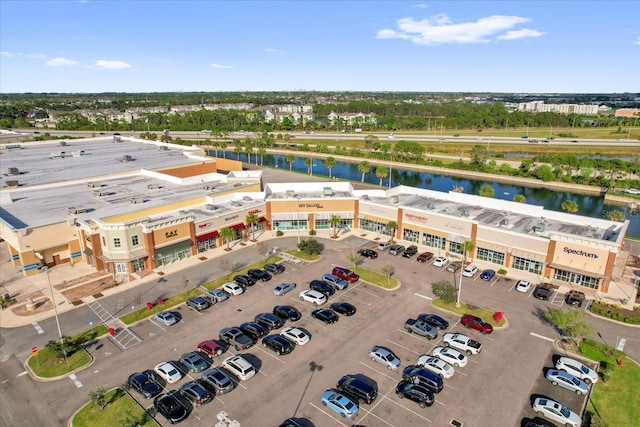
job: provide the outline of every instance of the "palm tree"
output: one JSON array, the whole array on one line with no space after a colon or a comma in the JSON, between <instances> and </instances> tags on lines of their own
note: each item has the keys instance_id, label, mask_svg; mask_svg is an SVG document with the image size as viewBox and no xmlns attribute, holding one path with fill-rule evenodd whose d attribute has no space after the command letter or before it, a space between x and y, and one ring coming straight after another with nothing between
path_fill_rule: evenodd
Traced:
<instances>
[{"instance_id":1,"label":"palm tree","mask_svg":"<svg viewBox=\"0 0 640 427\"><path fill-rule=\"evenodd\" d=\"M245 223L251 227L252 235L252 241L255 241L255 227L259 222L259 218L257 215L253 214L247 214L245 218Z\"/></svg>"},{"instance_id":2,"label":"palm tree","mask_svg":"<svg viewBox=\"0 0 640 427\"><path fill-rule=\"evenodd\" d=\"M325 159L325 165L329 170L329 176L330 180L332 177L332 173L331 175L332 168L336 166L336 162L337 163L335 158L330 156Z\"/></svg>"},{"instance_id":3,"label":"palm tree","mask_svg":"<svg viewBox=\"0 0 640 427\"><path fill-rule=\"evenodd\" d=\"M224 141L223 141L219 143L219 145L223 155L223 158L226 159L226 150L228 146L226 142Z\"/></svg>"},{"instance_id":4,"label":"palm tree","mask_svg":"<svg viewBox=\"0 0 640 427\"><path fill-rule=\"evenodd\" d=\"M382 183L383 179L387 177L389 175L389 171L387 167L381 165L376 167L375 171L375 175L380 179L380 187L382 187Z\"/></svg>"},{"instance_id":5,"label":"palm tree","mask_svg":"<svg viewBox=\"0 0 640 427\"><path fill-rule=\"evenodd\" d=\"M493 198L495 194L495 192L494 188L490 185L486 184L481 186L479 191L479 195L483 197L486 197Z\"/></svg>"},{"instance_id":6,"label":"palm tree","mask_svg":"<svg viewBox=\"0 0 640 427\"><path fill-rule=\"evenodd\" d=\"M290 171L291 173L292 169L292 164L295 160L295 156L292 154L287 154L285 157L285 161L289 163Z\"/></svg>"},{"instance_id":7,"label":"palm tree","mask_svg":"<svg viewBox=\"0 0 640 427\"><path fill-rule=\"evenodd\" d=\"M456 303L456 307L460 307L460 298L462 279L462 273L466 264L467 258L467 253L472 252L475 248L475 244L471 241L465 241L459 246L463 252L463 261L464 259L463 265L460 270L459 282Z\"/></svg>"},{"instance_id":8,"label":"palm tree","mask_svg":"<svg viewBox=\"0 0 640 427\"><path fill-rule=\"evenodd\" d=\"M396 228L397 230L398 225L396 221L389 221L386 226L387 228L392 230L391 237L391 241L395 240L394 239L395 233Z\"/></svg>"},{"instance_id":9,"label":"palm tree","mask_svg":"<svg viewBox=\"0 0 640 427\"><path fill-rule=\"evenodd\" d=\"M251 154L253 151L253 145L251 141L247 139L245 141L245 145L244 147L246 154L247 152L248 160L249 165L251 162Z\"/></svg>"},{"instance_id":10,"label":"palm tree","mask_svg":"<svg viewBox=\"0 0 640 427\"><path fill-rule=\"evenodd\" d=\"M260 165L263 165L263 157L265 153L266 155L266 149L264 147L260 147L258 150L258 155L260 155Z\"/></svg>"},{"instance_id":11,"label":"palm tree","mask_svg":"<svg viewBox=\"0 0 640 427\"><path fill-rule=\"evenodd\" d=\"M337 235L337 226L341 224L342 220L341 216L335 215L331 215L329 222L330 226L334 229L333 235L334 239Z\"/></svg>"},{"instance_id":12,"label":"palm tree","mask_svg":"<svg viewBox=\"0 0 640 427\"><path fill-rule=\"evenodd\" d=\"M219 233L220 235L221 240L227 244L227 250L230 250L230 242L234 240L235 236L236 236L235 231L228 227L226 227L221 229Z\"/></svg>"},{"instance_id":13,"label":"palm tree","mask_svg":"<svg viewBox=\"0 0 640 427\"><path fill-rule=\"evenodd\" d=\"M242 149L242 147L238 144L236 144L233 151L235 152L237 156L237 160L239 160L239 154L241 153Z\"/></svg>"},{"instance_id":14,"label":"palm tree","mask_svg":"<svg viewBox=\"0 0 640 427\"><path fill-rule=\"evenodd\" d=\"M371 168L371 166L369 162L365 160L359 163L358 170L363 173L362 174L361 182L363 183L364 182L365 174L370 172Z\"/></svg>"},{"instance_id":15,"label":"palm tree","mask_svg":"<svg viewBox=\"0 0 640 427\"><path fill-rule=\"evenodd\" d=\"M574 201L565 201L561 203L561 208L562 210L567 212L572 213L578 212L579 208L579 204Z\"/></svg>"},{"instance_id":16,"label":"palm tree","mask_svg":"<svg viewBox=\"0 0 640 427\"><path fill-rule=\"evenodd\" d=\"M308 171L309 175L313 175L312 174L313 158L312 158L308 157L310 158L305 158L305 160L304 162L308 169Z\"/></svg>"}]
</instances>

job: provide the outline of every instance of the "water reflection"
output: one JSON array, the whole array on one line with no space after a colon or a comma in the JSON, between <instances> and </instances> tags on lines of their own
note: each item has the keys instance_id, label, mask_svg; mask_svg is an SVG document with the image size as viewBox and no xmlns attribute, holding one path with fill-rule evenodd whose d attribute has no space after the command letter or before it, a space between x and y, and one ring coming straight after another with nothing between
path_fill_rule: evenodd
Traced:
<instances>
[{"instance_id":1,"label":"water reflection","mask_svg":"<svg viewBox=\"0 0 640 427\"><path fill-rule=\"evenodd\" d=\"M466 194L478 194L481 187L486 184L493 186L495 199L511 201L516 194L523 194L526 198L526 203L545 207L550 210L561 211L561 204L565 201L575 201L579 207L577 214L595 218L605 218L608 211L617 210L624 211L630 224L627 235L634 237L640 237L640 212L633 212L627 207L604 204L604 197L579 194L569 192L555 191L545 188L537 188L501 183L468 179L454 176L436 175L431 173L393 167L391 171L392 186L403 185L446 192L450 191L457 186L462 186ZM361 182L363 174L358 170L359 163L337 162L332 169L332 176L339 179ZM262 164L266 167L277 167L288 171L290 166L284 155L276 154L264 154ZM313 158L312 171L314 175L329 177L328 170L322 158ZM291 165L292 171L308 173L308 168L305 164L305 158L309 157L311 153L305 157L296 156ZM375 175L375 167L373 164L370 171L364 175L364 182L378 186L381 180ZM251 158L251 164L260 164L260 156L253 154ZM242 162L247 162L247 153L240 153L238 157ZM236 152L226 152L226 158L236 159ZM389 185L389 176L383 180L384 187ZM215 155L212 150L209 155Z\"/></svg>"}]
</instances>

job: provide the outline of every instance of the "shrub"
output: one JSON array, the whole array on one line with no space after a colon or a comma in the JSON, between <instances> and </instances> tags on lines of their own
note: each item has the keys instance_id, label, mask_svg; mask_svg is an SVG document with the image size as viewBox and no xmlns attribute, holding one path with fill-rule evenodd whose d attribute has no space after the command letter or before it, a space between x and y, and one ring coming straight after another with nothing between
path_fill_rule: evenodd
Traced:
<instances>
[{"instance_id":1,"label":"shrub","mask_svg":"<svg viewBox=\"0 0 640 427\"><path fill-rule=\"evenodd\" d=\"M308 231L309 235L313 236L317 234L316 231L317 230L312 229Z\"/></svg>"},{"instance_id":2,"label":"shrub","mask_svg":"<svg viewBox=\"0 0 640 427\"><path fill-rule=\"evenodd\" d=\"M503 269L499 269L497 272L497 274L502 275L503 275L503 276L507 274L507 270Z\"/></svg>"},{"instance_id":3,"label":"shrub","mask_svg":"<svg viewBox=\"0 0 640 427\"><path fill-rule=\"evenodd\" d=\"M277 230L276 235L278 237L280 237L284 235L283 231L279 230Z\"/></svg>"},{"instance_id":4,"label":"shrub","mask_svg":"<svg viewBox=\"0 0 640 427\"><path fill-rule=\"evenodd\" d=\"M439 282L432 283L432 290L433 294L439 298L447 304L451 304L457 300L457 289L454 285L447 281L443 281Z\"/></svg>"}]
</instances>

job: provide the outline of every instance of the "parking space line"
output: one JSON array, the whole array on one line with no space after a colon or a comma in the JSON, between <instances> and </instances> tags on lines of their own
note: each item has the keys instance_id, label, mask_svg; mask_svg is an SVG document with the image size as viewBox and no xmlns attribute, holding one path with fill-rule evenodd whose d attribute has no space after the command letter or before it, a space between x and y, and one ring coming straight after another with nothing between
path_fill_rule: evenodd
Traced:
<instances>
[{"instance_id":1,"label":"parking space line","mask_svg":"<svg viewBox=\"0 0 640 427\"><path fill-rule=\"evenodd\" d=\"M424 343L426 339L427 343L431 340L429 340L427 338L417 334L407 332L406 330L401 329L397 329L397 331L402 333L405 335L418 340L419 341ZM434 346L432 348L436 346L434 344ZM418 354L420 353L415 353Z\"/></svg>"},{"instance_id":2,"label":"parking space line","mask_svg":"<svg viewBox=\"0 0 640 427\"><path fill-rule=\"evenodd\" d=\"M359 282L346 289L347 290L343 293L349 293L350 290L359 287L359 285L363 283L364 282L359 281ZM363 289L361 289L359 290L370 295L377 298L382 298L382 296L372 293Z\"/></svg>"},{"instance_id":3,"label":"parking space line","mask_svg":"<svg viewBox=\"0 0 640 427\"><path fill-rule=\"evenodd\" d=\"M550 342L555 342L555 339L543 336L544 335L540 335L533 332L530 332L530 335L541 339L546 340Z\"/></svg>"},{"instance_id":4,"label":"parking space line","mask_svg":"<svg viewBox=\"0 0 640 427\"><path fill-rule=\"evenodd\" d=\"M378 419L384 423L392 427L395 425L391 424L380 417L376 415L371 412L373 410L364 410L362 406L359 406L359 410L360 408L365 413L359 421L360 424L364 418L368 415L370 415Z\"/></svg>"},{"instance_id":5,"label":"parking space line","mask_svg":"<svg viewBox=\"0 0 640 427\"><path fill-rule=\"evenodd\" d=\"M419 297L422 298L429 300L432 300L432 298L418 293L414 293L414 295Z\"/></svg>"},{"instance_id":6,"label":"parking space line","mask_svg":"<svg viewBox=\"0 0 640 427\"><path fill-rule=\"evenodd\" d=\"M273 355L272 353L267 350L258 346L256 347L264 353L273 358L277 360L283 364L286 364L286 362L282 360L278 357Z\"/></svg>"},{"instance_id":7,"label":"parking space line","mask_svg":"<svg viewBox=\"0 0 640 427\"><path fill-rule=\"evenodd\" d=\"M432 420L429 419L406 407L403 405L402 405L394 400L390 399L387 399L391 402L410 412L415 415L430 423L432 423Z\"/></svg>"},{"instance_id":8,"label":"parking space line","mask_svg":"<svg viewBox=\"0 0 640 427\"><path fill-rule=\"evenodd\" d=\"M387 378L397 382L398 381L397 378L392 377L383 372L380 371L362 362L359 362L359 363L368 368Z\"/></svg>"},{"instance_id":9,"label":"parking space line","mask_svg":"<svg viewBox=\"0 0 640 427\"><path fill-rule=\"evenodd\" d=\"M161 326L160 324L156 323L153 319L149 318L149 321L156 326L162 330L166 332L166 329Z\"/></svg>"},{"instance_id":10,"label":"parking space line","mask_svg":"<svg viewBox=\"0 0 640 427\"><path fill-rule=\"evenodd\" d=\"M386 341L391 343L400 347L417 355L421 355L421 353L414 351L400 344L388 339L386 339Z\"/></svg>"},{"instance_id":11,"label":"parking space line","mask_svg":"<svg viewBox=\"0 0 640 427\"><path fill-rule=\"evenodd\" d=\"M336 420L333 416L311 402L309 402L309 404L321 412L328 416L336 422L345 427L347 427L347 425L343 423L338 420Z\"/></svg>"},{"instance_id":12,"label":"parking space line","mask_svg":"<svg viewBox=\"0 0 640 427\"><path fill-rule=\"evenodd\" d=\"M560 307L564 305L564 293L562 296L556 291L555 291L552 298L551 299L551 304L560 306ZM555 302L558 298L559 296L560 298L560 303Z\"/></svg>"}]
</instances>

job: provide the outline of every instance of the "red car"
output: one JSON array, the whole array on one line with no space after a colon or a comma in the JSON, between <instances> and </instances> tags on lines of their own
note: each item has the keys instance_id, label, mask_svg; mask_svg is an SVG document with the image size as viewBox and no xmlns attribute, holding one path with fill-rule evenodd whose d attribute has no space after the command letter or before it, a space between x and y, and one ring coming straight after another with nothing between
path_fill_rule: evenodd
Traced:
<instances>
[{"instance_id":1,"label":"red car","mask_svg":"<svg viewBox=\"0 0 640 427\"><path fill-rule=\"evenodd\" d=\"M201 342L198 346L198 350L205 354L211 358L213 358L221 355L224 351L223 347L214 341L208 340L210 341L205 341Z\"/></svg>"},{"instance_id":2,"label":"red car","mask_svg":"<svg viewBox=\"0 0 640 427\"><path fill-rule=\"evenodd\" d=\"M417 258L417 261L420 262L424 263L428 261L433 258L434 254L430 252L423 252L425 253L421 253Z\"/></svg>"},{"instance_id":3,"label":"red car","mask_svg":"<svg viewBox=\"0 0 640 427\"><path fill-rule=\"evenodd\" d=\"M342 279L351 283L356 283L359 279L359 275L350 270L343 267L341 267L337 266L333 268L332 273L333 275L337 276Z\"/></svg>"},{"instance_id":4,"label":"red car","mask_svg":"<svg viewBox=\"0 0 640 427\"><path fill-rule=\"evenodd\" d=\"M480 318L476 316L468 314L462 316L461 322L465 327L474 329L479 331L483 334L491 334L493 330L492 326L484 321Z\"/></svg>"}]
</instances>

